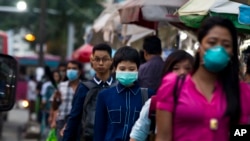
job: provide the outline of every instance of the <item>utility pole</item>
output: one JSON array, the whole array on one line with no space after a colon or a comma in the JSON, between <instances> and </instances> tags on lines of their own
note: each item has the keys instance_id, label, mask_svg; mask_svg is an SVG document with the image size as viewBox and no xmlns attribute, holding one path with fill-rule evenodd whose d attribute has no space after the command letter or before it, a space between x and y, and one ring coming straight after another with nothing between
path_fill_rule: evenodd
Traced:
<instances>
[{"instance_id":1,"label":"utility pole","mask_svg":"<svg viewBox=\"0 0 250 141\"><path fill-rule=\"evenodd\" d=\"M45 28L46 12L46 1L48 0L40 0L40 7L41 11L40 14L39 29L38 37L39 39L39 65L40 67L44 67L45 63L44 54L44 49L45 37L46 33Z\"/></svg>"}]
</instances>

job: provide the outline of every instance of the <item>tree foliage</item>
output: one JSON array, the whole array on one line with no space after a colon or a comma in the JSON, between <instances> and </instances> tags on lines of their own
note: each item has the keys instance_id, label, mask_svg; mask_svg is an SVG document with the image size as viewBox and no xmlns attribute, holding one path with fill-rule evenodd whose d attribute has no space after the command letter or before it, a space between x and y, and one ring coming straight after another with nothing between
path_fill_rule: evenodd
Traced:
<instances>
[{"instance_id":1,"label":"tree foliage","mask_svg":"<svg viewBox=\"0 0 250 141\"><path fill-rule=\"evenodd\" d=\"M48 43L48 48L51 53L61 55L65 55L67 34L67 26L70 21L75 25L76 30L75 37L76 37L75 42L75 47L79 47L83 42L84 25L91 24L94 20L100 13L103 9L101 5L99 4L100 0L46 0L47 5L46 6L47 11L45 23L46 42ZM14 13L6 12L0 12L0 30L17 29L23 27L27 28L31 31L37 36L40 34L38 34L40 15L39 11L40 7L40 0L26 0L28 8L27 12ZM10 0L0 0L0 6L15 6L18 1ZM51 11L56 11L56 14L49 12Z\"/></svg>"}]
</instances>

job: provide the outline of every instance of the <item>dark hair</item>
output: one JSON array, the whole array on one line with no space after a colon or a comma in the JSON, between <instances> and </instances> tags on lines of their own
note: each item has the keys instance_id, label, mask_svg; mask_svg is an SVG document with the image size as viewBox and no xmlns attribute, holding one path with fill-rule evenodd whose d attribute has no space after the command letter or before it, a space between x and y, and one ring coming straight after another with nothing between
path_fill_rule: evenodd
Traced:
<instances>
[{"instance_id":1,"label":"dark hair","mask_svg":"<svg viewBox=\"0 0 250 141\"><path fill-rule=\"evenodd\" d=\"M98 50L99 51L105 51L110 55L108 56L112 57L112 49L110 45L104 43L100 43L102 44L95 45L93 48L92 54L96 53L94 52Z\"/></svg>"},{"instance_id":2,"label":"dark hair","mask_svg":"<svg viewBox=\"0 0 250 141\"><path fill-rule=\"evenodd\" d=\"M67 63L65 62L60 62L58 66L58 68L61 67L67 67Z\"/></svg>"},{"instance_id":3,"label":"dark hair","mask_svg":"<svg viewBox=\"0 0 250 141\"><path fill-rule=\"evenodd\" d=\"M149 37L145 37L144 40L143 45L143 49L149 54L157 55L162 53L162 51L161 40L156 36L147 36Z\"/></svg>"},{"instance_id":4,"label":"dark hair","mask_svg":"<svg viewBox=\"0 0 250 141\"><path fill-rule=\"evenodd\" d=\"M140 58L139 54L137 50L131 47L127 46L123 47L117 50L117 51L114 56L113 63L114 67L116 68L120 62L124 61L128 61L136 63L136 64L139 69L140 62Z\"/></svg>"},{"instance_id":5,"label":"dark hair","mask_svg":"<svg viewBox=\"0 0 250 141\"><path fill-rule=\"evenodd\" d=\"M217 26L225 28L230 32L232 38L233 50L233 56L232 56L229 64L218 74L219 80L221 83L226 96L227 106L226 112L225 115L230 117L230 125L231 127L236 124L237 124L240 118L241 111L240 100L239 76L239 68L238 51L237 32L235 27L231 21L230 20L219 17L211 17L207 19L206 19L201 26L198 32L198 40L201 44L203 38L204 38L213 27ZM198 68L200 64L200 58L199 53L197 53L195 63L194 70L195 72Z\"/></svg>"},{"instance_id":6,"label":"dark hair","mask_svg":"<svg viewBox=\"0 0 250 141\"><path fill-rule=\"evenodd\" d=\"M57 73L59 74L59 82L60 82L62 78L58 69L56 69L52 71L52 74L54 78L54 74Z\"/></svg>"},{"instance_id":7,"label":"dark hair","mask_svg":"<svg viewBox=\"0 0 250 141\"><path fill-rule=\"evenodd\" d=\"M30 75L29 79L31 80L35 80L35 76L33 75L34 74Z\"/></svg>"},{"instance_id":8,"label":"dark hair","mask_svg":"<svg viewBox=\"0 0 250 141\"><path fill-rule=\"evenodd\" d=\"M250 57L248 57L246 63L246 74L249 74L250 76Z\"/></svg>"},{"instance_id":9,"label":"dark hair","mask_svg":"<svg viewBox=\"0 0 250 141\"><path fill-rule=\"evenodd\" d=\"M246 69L246 74L250 75L250 67Z\"/></svg>"},{"instance_id":10,"label":"dark hair","mask_svg":"<svg viewBox=\"0 0 250 141\"><path fill-rule=\"evenodd\" d=\"M83 69L83 66L81 62L74 60L70 60L70 62L69 60L67 64L71 63L72 64L77 65L78 69L81 70Z\"/></svg>"},{"instance_id":11,"label":"dark hair","mask_svg":"<svg viewBox=\"0 0 250 141\"><path fill-rule=\"evenodd\" d=\"M144 56L144 51L142 50L139 51L140 59L140 64L142 64L146 62L146 60Z\"/></svg>"},{"instance_id":12,"label":"dark hair","mask_svg":"<svg viewBox=\"0 0 250 141\"><path fill-rule=\"evenodd\" d=\"M194 59L190 54L183 50L177 50L173 52L167 57L167 58L164 64L163 72L162 73L162 77L163 77L167 74L173 71L173 67L178 63L185 60L191 61L190 62L192 65L193 68L194 60Z\"/></svg>"}]
</instances>

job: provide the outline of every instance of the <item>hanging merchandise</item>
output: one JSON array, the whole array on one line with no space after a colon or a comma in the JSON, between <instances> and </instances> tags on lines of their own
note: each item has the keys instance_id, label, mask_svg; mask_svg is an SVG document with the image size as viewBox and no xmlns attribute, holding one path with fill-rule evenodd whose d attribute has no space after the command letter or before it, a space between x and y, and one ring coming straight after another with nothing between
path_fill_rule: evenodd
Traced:
<instances>
[{"instance_id":1,"label":"hanging merchandise","mask_svg":"<svg viewBox=\"0 0 250 141\"><path fill-rule=\"evenodd\" d=\"M241 5L239 8L239 18L238 16L239 23L243 24L250 25L250 6L246 5Z\"/></svg>"},{"instance_id":2,"label":"hanging merchandise","mask_svg":"<svg viewBox=\"0 0 250 141\"><path fill-rule=\"evenodd\" d=\"M250 26L245 24L240 23L238 19L239 19L240 11L240 7L242 4L235 2L228 1L228 2L223 3L220 5L215 6L210 9L210 16L219 16L225 18L226 18L232 21L235 26L238 30L239 32L244 33L250 33ZM245 17L246 17L245 21L247 20L247 16L249 17L249 15L244 16L245 15L240 15ZM247 14L247 11L246 13L243 14Z\"/></svg>"}]
</instances>

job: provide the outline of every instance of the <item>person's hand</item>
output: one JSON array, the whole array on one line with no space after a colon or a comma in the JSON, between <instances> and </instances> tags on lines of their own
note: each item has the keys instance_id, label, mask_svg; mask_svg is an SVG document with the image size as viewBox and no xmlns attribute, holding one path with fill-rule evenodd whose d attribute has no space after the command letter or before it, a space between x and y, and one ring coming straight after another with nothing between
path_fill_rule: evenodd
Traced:
<instances>
[{"instance_id":1,"label":"person's hand","mask_svg":"<svg viewBox=\"0 0 250 141\"><path fill-rule=\"evenodd\" d=\"M61 94L60 91L56 90L54 95L54 99L60 99L61 98Z\"/></svg>"},{"instance_id":2,"label":"person's hand","mask_svg":"<svg viewBox=\"0 0 250 141\"><path fill-rule=\"evenodd\" d=\"M48 123L51 124L53 119L54 118L50 115L48 118Z\"/></svg>"},{"instance_id":3,"label":"person's hand","mask_svg":"<svg viewBox=\"0 0 250 141\"><path fill-rule=\"evenodd\" d=\"M131 137L129 141L137 141L135 139L131 139Z\"/></svg>"},{"instance_id":4,"label":"person's hand","mask_svg":"<svg viewBox=\"0 0 250 141\"><path fill-rule=\"evenodd\" d=\"M60 135L63 137L65 129L66 129L66 124L60 131Z\"/></svg>"}]
</instances>

